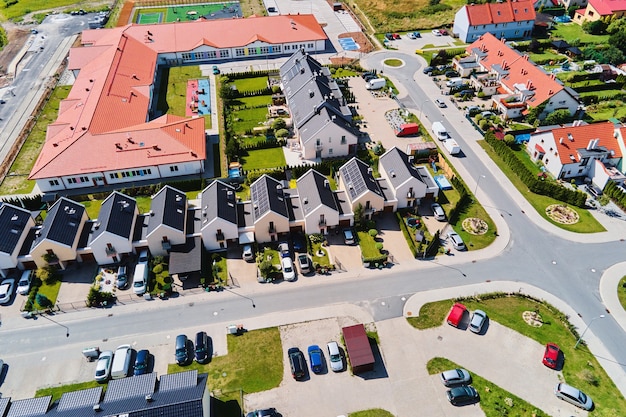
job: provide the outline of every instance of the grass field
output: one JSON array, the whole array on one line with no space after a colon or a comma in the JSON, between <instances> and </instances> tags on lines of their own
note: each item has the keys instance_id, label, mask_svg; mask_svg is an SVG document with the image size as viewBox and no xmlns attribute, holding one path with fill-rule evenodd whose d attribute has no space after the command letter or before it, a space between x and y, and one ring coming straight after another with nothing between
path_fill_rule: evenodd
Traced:
<instances>
[{"instance_id":1,"label":"grass field","mask_svg":"<svg viewBox=\"0 0 626 417\"><path fill-rule=\"evenodd\" d=\"M551 37L553 38L564 39L571 43L575 40L578 40L583 43L603 44L608 42L609 35L592 35L585 32L580 25L573 23L567 23L565 24L557 24L551 32Z\"/></svg>"},{"instance_id":2,"label":"grass field","mask_svg":"<svg viewBox=\"0 0 626 417\"><path fill-rule=\"evenodd\" d=\"M264 106L259 108L251 108L234 111L232 113L234 122L232 124L234 132L239 135L245 134L246 131L251 130L257 127L263 126L261 123L265 121L268 114L268 109Z\"/></svg>"},{"instance_id":3,"label":"grass field","mask_svg":"<svg viewBox=\"0 0 626 417\"><path fill-rule=\"evenodd\" d=\"M8 7L3 6L0 9L0 16L2 20L14 19L22 16L26 14L40 10L45 10L67 6L69 11L69 6L76 5L78 1L74 0L48 0L44 1L38 0L21 0L14 4Z\"/></svg>"},{"instance_id":4,"label":"grass field","mask_svg":"<svg viewBox=\"0 0 626 417\"><path fill-rule=\"evenodd\" d=\"M623 309L626 310L626 276L624 276L620 281L617 290L618 294L618 298Z\"/></svg>"},{"instance_id":5,"label":"grass field","mask_svg":"<svg viewBox=\"0 0 626 417\"><path fill-rule=\"evenodd\" d=\"M238 91L241 92L256 91L261 90L267 88L268 77L262 76L263 77L258 77L238 79L234 81L235 86L236 86ZM264 97L263 95L259 97Z\"/></svg>"},{"instance_id":6,"label":"grass field","mask_svg":"<svg viewBox=\"0 0 626 417\"><path fill-rule=\"evenodd\" d=\"M200 67L196 66L190 66L172 67L168 69L164 69L160 87L161 92L158 98L157 105L157 109L165 113L186 117L187 96L186 98L188 80L202 78ZM205 129L211 128L211 114L202 116L205 121Z\"/></svg>"},{"instance_id":7,"label":"grass field","mask_svg":"<svg viewBox=\"0 0 626 417\"><path fill-rule=\"evenodd\" d=\"M596 104L587 106L586 112L596 121L605 121L610 119L608 118L614 118L621 119L626 117L626 106L624 102L620 100L609 100L611 101L606 101ZM620 92L612 90L608 91L603 91L602 94L613 92L616 94Z\"/></svg>"},{"instance_id":8,"label":"grass field","mask_svg":"<svg viewBox=\"0 0 626 417\"><path fill-rule=\"evenodd\" d=\"M400 0L392 2L381 0L355 0L359 10L367 15L367 19L376 33L411 31L417 29L430 29L447 25L451 25L454 19L454 15L459 8L467 3L463 0L444 0L439 4L435 6L429 6L429 0Z\"/></svg>"},{"instance_id":9,"label":"grass field","mask_svg":"<svg viewBox=\"0 0 626 417\"><path fill-rule=\"evenodd\" d=\"M56 304L57 299L59 290L62 283L60 279L50 284L43 283L39 288L38 293L44 295L52 304L52 305ZM43 310L43 307L41 306L35 301L34 305L36 309Z\"/></svg>"},{"instance_id":10,"label":"grass field","mask_svg":"<svg viewBox=\"0 0 626 417\"><path fill-rule=\"evenodd\" d=\"M259 169L264 169L282 167L286 165L286 162L282 147L273 148L245 151L241 159L244 170L249 171Z\"/></svg>"},{"instance_id":11,"label":"grass field","mask_svg":"<svg viewBox=\"0 0 626 417\"><path fill-rule=\"evenodd\" d=\"M101 386L105 391L108 385L104 384L100 384L95 381L90 381L88 382L84 382L53 387L43 388L36 391L35 397L42 397L52 395L52 402L58 401L64 393L98 387Z\"/></svg>"},{"instance_id":12,"label":"grass field","mask_svg":"<svg viewBox=\"0 0 626 417\"><path fill-rule=\"evenodd\" d=\"M159 8L139 8L135 11L132 22L142 24L169 23L179 21L189 21L196 20L202 16L209 18L230 18L242 11L236 3L222 2L207 2L207 3L191 5L181 5Z\"/></svg>"},{"instance_id":13,"label":"grass field","mask_svg":"<svg viewBox=\"0 0 626 417\"><path fill-rule=\"evenodd\" d=\"M45 142L47 125L57 119L60 101L68 96L71 86L63 86L55 88L50 99L44 107L35 125L31 131L9 171L10 174L5 179L0 186L0 195L21 194L29 193L33 189L35 182L26 179L30 172Z\"/></svg>"},{"instance_id":14,"label":"grass field","mask_svg":"<svg viewBox=\"0 0 626 417\"><path fill-rule=\"evenodd\" d=\"M263 106L271 104L272 100L271 95L263 95L259 96L255 96L234 99L229 101L229 105L232 107L238 106L245 107L252 107Z\"/></svg>"},{"instance_id":15,"label":"grass field","mask_svg":"<svg viewBox=\"0 0 626 417\"><path fill-rule=\"evenodd\" d=\"M369 410L365 410L352 413L351 413L347 416L351 417L393 417L395 416L391 413L385 410L381 409L371 409Z\"/></svg>"}]
</instances>

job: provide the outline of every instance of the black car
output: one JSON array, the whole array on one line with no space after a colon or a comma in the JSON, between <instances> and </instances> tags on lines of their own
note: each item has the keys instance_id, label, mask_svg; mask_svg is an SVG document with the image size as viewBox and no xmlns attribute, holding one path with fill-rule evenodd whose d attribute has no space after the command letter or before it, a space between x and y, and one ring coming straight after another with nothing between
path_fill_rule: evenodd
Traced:
<instances>
[{"instance_id":1,"label":"black car","mask_svg":"<svg viewBox=\"0 0 626 417\"><path fill-rule=\"evenodd\" d=\"M423 73L426 74L431 75L434 70L434 68L430 66L428 66L423 69Z\"/></svg>"},{"instance_id":2,"label":"black car","mask_svg":"<svg viewBox=\"0 0 626 417\"><path fill-rule=\"evenodd\" d=\"M453 70L449 70L444 73L445 77L450 78L459 77L459 73L457 71Z\"/></svg>"},{"instance_id":3,"label":"black car","mask_svg":"<svg viewBox=\"0 0 626 417\"><path fill-rule=\"evenodd\" d=\"M292 236L292 242L293 250L296 252L306 252L307 249L306 238L303 234L298 233L293 235Z\"/></svg>"},{"instance_id":4,"label":"black car","mask_svg":"<svg viewBox=\"0 0 626 417\"><path fill-rule=\"evenodd\" d=\"M297 347L293 347L288 350L288 354L289 358L292 375L295 380L299 380L303 379L306 375L306 369L305 359L303 353Z\"/></svg>"},{"instance_id":5,"label":"black car","mask_svg":"<svg viewBox=\"0 0 626 417\"><path fill-rule=\"evenodd\" d=\"M137 352L134 368L134 375L142 375L148 373L149 367L149 362L150 354L148 350L141 350Z\"/></svg>"},{"instance_id":6,"label":"black car","mask_svg":"<svg viewBox=\"0 0 626 417\"><path fill-rule=\"evenodd\" d=\"M462 385L451 389L447 391L447 397L450 402L454 405L464 404L468 403L472 403L478 401L479 397L478 393L475 388L470 385Z\"/></svg>"},{"instance_id":7,"label":"black car","mask_svg":"<svg viewBox=\"0 0 626 417\"><path fill-rule=\"evenodd\" d=\"M394 38L392 33L386 33L385 36L386 39L389 40L393 40Z\"/></svg>"},{"instance_id":8,"label":"black car","mask_svg":"<svg viewBox=\"0 0 626 417\"><path fill-rule=\"evenodd\" d=\"M177 364L182 365L186 365L190 363L190 359L189 352L188 347L189 341L186 335L179 335L176 337L175 350L175 357Z\"/></svg>"},{"instance_id":9,"label":"black car","mask_svg":"<svg viewBox=\"0 0 626 417\"><path fill-rule=\"evenodd\" d=\"M278 413L276 412L275 408L268 408L270 409L266 409L256 410L246 414L246 417L277 417Z\"/></svg>"},{"instance_id":10,"label":"black car","mask_svg":"<svg viewBox=\"0 0 626 417\"><path fill-rule=\"evenodd\" d=\"M369 76L374 76L375 78L376 74L370 71L368 71L363 73L362 72L361 77L365 79L365 78Z\"/></svg>"},{"instance_id":11,"label":"black car","mask_svg":"<svg viewBox=\"0 0 626 417\"><path fill-rule=\"evenodd\" d=\"M195 358L197 362L202 364L207 363L210 361L212 354L212 339L203 331L196 333L195 344Z\"/></svg>"}]
</instances>

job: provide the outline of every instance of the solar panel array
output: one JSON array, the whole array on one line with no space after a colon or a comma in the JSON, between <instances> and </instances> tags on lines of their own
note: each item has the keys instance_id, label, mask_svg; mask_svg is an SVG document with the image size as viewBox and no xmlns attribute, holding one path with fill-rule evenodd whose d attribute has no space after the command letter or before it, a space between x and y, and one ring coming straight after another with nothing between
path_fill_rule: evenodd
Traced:
<instances>
[{"instance_id":1,"label":"solar panel array","mask_svg":"<svg viewBox=\"0 0 626 417\"><path fill-rule=\"evenodd\" d=\"M254 205L255 217L257 218L261 216L265 213L270 210L270 205L268 191L268 177L262 177L260 181L253 183L251 187L251 193L252 201Z\"/></svg>"},{"instance_id":2,"label":"solar panel array","mask_svg":"<svg viewBox=\"0 0 626 417\"><path fill-rule=\"evenodd\" d=\"M58 411L63 411L73 409L89 407L90 409L94 405L100 402L102 391L102 387L96 387L94 388L64 393L59 401L57 408Z\"/></svg>"},{"instance_id":3,"label":"solar panel array","mask_svg":"<svg viewBox=\"0 0 626 417\"><path fill-rule=\"evenodd\" d=\"M12 402L8 413L6 417L33 417L45 415L51 403L52 396L26 399Z\"/></svg>"},{"instance_id":4,"label":"solar panel array","mask_svg":"<svg viewBox=\"0 0 626 417\"><path fill-rule=\"evenodd\" d=\"M162 375L160 379L159 392L182 389L196 386L198 379L197 370L192 370L192 371L169 374Z\"/></svg>"},{"instance_id":5,"label":"solar panel array","mask_svg":"<svg viewBox=\"0 0 626 417\"><path fill-rule=\"evenodd\" d=\"M360 195L367 190L367 186L361 173L357 160L353 159L341 168L341 174L352 198Z\"/></svg>"},{"instance_id":6,"label":"solar panel array","mask_svg":"<svg viewBox=\"0 0 626 417\"><path fill-rule=\"evenodd\" d=\"M109 402L141 396L142 397L148 394L153 394L155 389L157 374L155 373L133 376L134 377L112 380L110 381L105 395L104 402Z\"/></svg>"}]
</instances>

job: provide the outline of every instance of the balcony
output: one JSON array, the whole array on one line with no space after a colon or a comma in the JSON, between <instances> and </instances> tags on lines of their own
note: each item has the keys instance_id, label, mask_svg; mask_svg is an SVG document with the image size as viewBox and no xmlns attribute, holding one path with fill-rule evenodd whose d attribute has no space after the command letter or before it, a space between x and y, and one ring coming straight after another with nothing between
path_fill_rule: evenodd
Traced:
<instances>
[{"instance_id":1,"label":"balcony","mask_svg":"<svg viewBox=\"0 0 626 417\"><path fill-rule=\"evenodd\" d=\"M274 225L270 225L268 228L268 232L271 233L276 233L276 229Z\"/></svg>"},{"instance_id":2,"label":"balcony","mask_svg":"<svg viewBox=\"0 0 626 417\"><path fill-rule=\"evenodd\" d=\"M320 218L318 224L320 226L325 226L326 224L326 219L322 218Z\"/></svg>"},{"instance_id":3,"label":"balcony","mask_svg":"<svg viewBox=\"0 0 626 417\"><path fill-rule=\"evenodd\" d=\"M113 247L107 247L106 249L105 247L105 252L106 256L111 257L116 256L117 254L117 252L115 248Z\"/></svg>"},{"instance_id":4,"label":"balcony","mask_svg":"<svg viewBox=\"0 0 626 417\"><path fill-rule=\"evenodd\" d=\"M321 151L323 149L323 145L320 143L315 145L315 150L317 151Z\"/></svg>"},{"instance_id":5,"label":"balcony","mask_svg":"<svg viewBox=\"0 0 626 417\"><path fill-rule=\"evenodd\" d=\"M166 251L172 250L171 249L171 243L168 241L162 241L162 249Z\"/></svg>"},{"instance_id":6,"label":"balcony","mask_svg":"<svg viewBox=\"0 0 626 417\"><path fill-rule=\"evenodd\" d=\"M216 234L216 240L219 241L224 241L225 239L224 233L219 232L217 233Z\"/></svg>"},{"instance_id":7,"label":"balcony","mask_svg":"<svg viewBox=\"0 0 626 417\"><path fill-rule=\"evenodd\" d=\"M407 199L415 199L416 197L415 198L415 193L410 191L411 192L407 192Z\"/></svg>"}]
</instances>

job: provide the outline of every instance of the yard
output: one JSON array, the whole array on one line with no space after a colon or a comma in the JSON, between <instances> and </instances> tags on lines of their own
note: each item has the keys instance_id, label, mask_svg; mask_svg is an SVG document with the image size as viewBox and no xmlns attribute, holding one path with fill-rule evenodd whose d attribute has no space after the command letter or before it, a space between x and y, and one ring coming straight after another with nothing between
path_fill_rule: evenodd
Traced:
<instances>
[{"instance_id":1,"label":"yard","mask_svg":"<svg viewBox=\"0 0 626 417\"><path fill-rule=\"evenodd\" d=\"M11 167L7 176L0 186L0 195L23 194L29 193L33 189L35 182L26 180L45 142L47 126L57 118L61 100L66 98L69 94L71 86L61 86L54 89L49 100L38 117L34 126Z\"/></svg>"},{"instance_id":2,"label":"yard","mask_svg":"<svg viewBox=\"0 0 626 417\"><path fill-rule=\"evenodd\" d=\"M263 77L244 78L235 80L234 83L237 89L240 93L257 91L262 90L268 87L268 76L261 76Z\"/></svg>"},{"instance_id":3,"label":"yard","mask_svg":"<svg viewBox=\"0 0 626 417\"><path fill-rule=\"evenodd\" d=\"M255 127L266 127L265 123L267 119L268 113L267 107L258 107L256 108L248 108L240 110L233 110L231 114L233 122L232 124L234 133L237 135L243 135L247 133L252 132Z\"/></svg>"},{"instance_id":4,"label":"yard","mask_svg":"<svg viewBox=\"0 0 626 417\"><path fill-rule=\"evenodd\" d=\"M282 147L273 148L244 151L241 157L242 166L245 171L283 167L286 165L286 162Z\"/></svg>"},{"instance_id":5,"label":"yard","mask_svg":"<svg viewBox=\"0 0 626 417\"><path fill-rule=\"evenodd\" d=\"M578 39L581 43L588 44L590 43L595 44L600 44L608 42L609 35L592 35L585 32L579 24L571 22L573 23L560 23L555 25L551 32L551 38L562 39L569 40L567 41Z\"/></svg>"},{"instance_id":6,"label":"yard","mask_svg":"<svg viewBox=\"0 0 626 417\"><path fill-rule=\"evenodd\" d=\"M187 96L187 84L188 80L202 78L201 67L197 66L189 66L173 67L165 69L162 71L161 92L167 92L158 96L157 109L165 113L172 114L185 117L188 99ZM206 129L211 128L211 115L204 115ZM215 92L211 92L213 95Z\"/></svg>"},{"instance_id":7,"label":"yard","mask_svg":"<svg viewBox=\"0 0 626 417\"><path fill-rule=\"evenodd\" d=\"M245 97L233 99L229 101L229 105L231 108L240 107L252 107L265 106L271 104L272 100L271 95L261 95L259 96Z\"/></svg>"},{"instance_id":8,"label":"yard","mask_svg":"<svg viewBox=\"0 0 626 417\"><path fill-rule=\"evenodd\" d=\"M624 102L620 100L610 100L606 101L601 101L600 103L588 105L586 109L587 114L593 118L595 122L608 120L611 118L615 118L621 120L626 118L626 107ZM602 94L611 95L611 93L616 94L621 94L621 91L612 90L607 91L603 91ZM584 94L580 95L584 97Z\"/></svg>"},{"instance_id":9,"label":"yard","mask_svg":"<svg viewBox=\"0 0 626 417\"><path fill-rule=\"evenodd\" d=\"M362 257L366 259L371 258L376 258L381 256L381 251L375 245L382 242L377 242L376 238L372 236L366 231L357 231L358 238L358 242L361 249Z\"/></svg>"}]
</instances>

